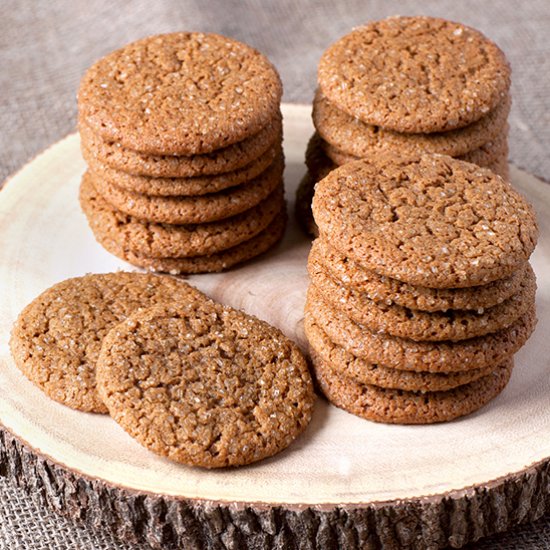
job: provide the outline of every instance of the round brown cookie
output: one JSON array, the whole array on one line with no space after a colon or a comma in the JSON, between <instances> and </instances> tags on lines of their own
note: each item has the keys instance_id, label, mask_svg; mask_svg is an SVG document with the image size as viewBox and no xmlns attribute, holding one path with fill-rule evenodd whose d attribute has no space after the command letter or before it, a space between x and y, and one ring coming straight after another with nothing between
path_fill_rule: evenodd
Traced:
<instances>
[{"instance_id":1,"label":"round brown cookie","mask_svg":"<svg viewBox=\"0 0 550 550\"><path fill-rule=\"evenodd\" d=\"M310 139L307 146L305 160L308 170L302 179L298 187L296 194L295 214L298 222L306 234L314 237L318 236L318 229L313 218L311 207L315 184L321 179L325 177L330 171L336 167L325 154L320 145L321 137L315 132Z\"/></svg>"},{"instance_id":2,"label":"round brown cookie","mask_svg":"<svg viewBox=\"0 0 550 550\"><path fill-rule=\"evenodd\" d=\"M52 399L75 409L89 412L106 413L107 409L98 395L96 389L96 364L103 338L111 328L124 320L138 308L169 302L185 303L203 295L197 290L182 281L165 276L137 273L118 272L103 274L92 274L66 280L46 290L22 310L13 328L10 341L11 350L15 363L27 378L39 387Z\"/></svg>"},{"instance_id":3,"label":"round brown cookie","mask_svg":"<svg viewBox=\"0 0 550 550\"><path fill-rule=\"evenodd\" d=\"M123 147L117 142L103 140L84 124L80 123L79 128L82 154L87 163L91 165L100 163L121 171L136 175L141 175L160 178L169 177L185 178L199 176L216 175L240 169L248 165L253 161L263 155L271 148L281 143L282 139L282 119L279 112L274 119L256 134L244 140L208 154L189 156L159 155L147 155Z\"/></svg>"},{"instance_id":4,"label":"round brown cookie","mask_svg":"<svg viewBox=\"0 0 550 550\"><path fill-rule=\"evenodd\" d=\"M249 181L257 177L269 167L277 156L281 155L281 144L271 147L261 156L242 168L234 171L212 176L197 176L189 178L157 178L130 174L110 167L98 161L93 155L88 157L90 170L97 179L104 180L123 189L136 193L154 196L176 196L180 195L193 196L202 195L217 192Z\"/></svg>"},{"instance_id":5,"label":"round brown cookie","mask_svg":"<svg viewBox=\"0 0 550 550\"><path fill-rule=\"evenodd\" d=\"M253 207L261 202L277 188L283 185L284 160L279 156L269 168L255 179L237 186L207 195L193 196L164 197L144 195L131 192L111 184L105 180L97 179L90 173L94 186L100 195L115 208L127 214L145 221L172 224L191 224L211 222L231 217Z\"/></svg>"},{"instance_id":6,"label":"round brown cookie","mask_svg":"<svg viewBox=\"0 0 550 550\"><path fill-rule=\"evenodd\" d=\"M385 334L371 332L363 326L352 321L342 312L323 301L318 295L308 292L306 307L306 317L312 316L323 329L331 340L355 356L386 367L412 371L433 372L456 372L495 366L509 358L524 345L536 326L536 316L534 308L528 312L507 328L485 336L454 342L418 342Z\"/></svg>"},{"instance_id":7,"label":"round brown cookie","mask_svg":"<svg viewBox=\"0 0 550 550\"><path fill-rule=\"evenodd\" d=\"M318 181L324 178L331 171L337 167L327 156L323 148L323 141L319 134L316 131L311 137L306 148L305 161L307 168L317 182Z\"/></svg>"},{"instance_id":8,"label":"round brown cookie","mask_svg":"<svg viewBox=\"0 0 550 550\"><path fill-rule=\"evenodd\" d=\"M184 258L152 258L136 254L122 246L107 235L100 233L94 233L96 240L108 251L121 259L134 265L154 271L169 273L173 275L184 274L222 272L259 255L274 247L284 236L287 218L285 209L264 230L251 239L231 248L209 255Z\"/></svg>"},{"instance_id":9,"label":"round brown cookie","mask_svg":"<svg viewBox=\"0 0 550 550\"><path fill-rule=\"evenodd\" d=\"M457 158L464 161L473 163L483 167L488 167L502 158L508 158L508 126L507 124L505 131L480 147L469 152Z\"/></svg>"},{"instance_id":10,"label":"round brown cookie","mask_svg":"<svg viewBox=\"0 0 550 550\"><path fill-rule=\"evenodd\" d=\"M495 140L458 158L460 160L491 169L503 159L507 159L508 155L508 141L506 132L495 138ZM321 140L320 146L328 159L335 167L360 160L360 157L350 155L334 147L329 143ZM418 154L422 152L418 150L415 156L406 156L411 160L419 159ZM373 152L371 156L377 154Z\"/></svg>"},{"instance_id":11,"label":"round brown cookie","mask_svg":"<svg viewBox=\"0 0 550 550\"><path fill-rule=\"evenodd\" d=\"M487 166L487 168L504 179L506 181L510 181L510 176L508 159L507 156L494 162Z\"/></svg>"},{"instance_id":12,"label":"round brown cookie","mask_svg":"<svg viewBox=\"0 0 550 550\"><path fill-rule=\"evenodd\" d=\"M495 108L507 96L510 85L510 68L502 51L479 32L464 25L435 18L418 16L414 17L395 17L370 23L356 29L333 44L322 55L318 69L318 80L322 93L339 108L366 123L400 132L425 133L444 131L464 127L478 120Z\"/></svg>"},{"instance_id":13,"label":"round brown cookie","mask_svg":"<svg viewBox=\"0 0 550 550\"><path fill-rule=\"evenodd\" d=\"M356 382L373 385L383 388L398 389L409 391L442 391L451 389L471 382L487 375L494 370L494 367L451 373L435 373L407 371L384 367L358 358L347 352L341 347L333 343L319 325L314 321L312 317L308 315L304 326L310 347L310 354L314 364L321 362L329 365L332 370L341 375L352 379Z\"/></svg>"},{"instance_id":14,"label":"round brown cookie","mask_svg":"<svg viewBox=\"0 0 550 550\"><path fill-rule=\"evenodd\" d=\"M423 151L449 155L454 157L463 155L495 139L503 132L512 103L509 95L489 113L466 127L455 130L425 134L406 134L367 124L339 109L317 90L313 105L313 121L320 136L335 148L345 154L360 157L382 151L393 151L403 156L418 157Z\"/></svg>"},{"instance_id":15,"label":"round brown cookie","mask_svg":"<svg viewBox=\"0 0 550 550\"><path fill-rule=\"evenodd\" d=\"M301 180L296 192L295 213L295 217L299 225L306 234L312 237L318 236L318 229L315 223L311 209L311 202L314 194L314 190L316 182L308 170Z\"/></svg>"},{"instance_id":16,"label":"round brown cookie","mask_svg":"<svg viewBox=\"0 0 550 550\"><path fill-rule=\"evenodd\" d=\"M411 285L364 269L322 239L318 239L313 242L308 261L308 268L313 278L316 272L324 272L340 284L363 294L370 300L388 305L395 304L408 308L425 311L474 310L495 306L518 292L529 267L527 263L523 264L509 277L495 281L486 285L456 289L435 289Z\"/></svg>"},{"instance_id":17,"label":"round brown cookie","mask_svg":"<svg viewBox=\"0 0 550 550\"><path fill-rule=\"evenodd\" d=\"M442 155L427 154L415 161L380 154L339 167L318 183L313 200L313 213L321 235L349 257L365 268L380 274L420 286L443 288L476 286L509 276L528 259L536 244L538 230L534 211L524 198L508 183L488 170Z\"/></svg>"},{"instance_id":18,"label":"round brown cookie","mask_svg":"<svg viewBox=\"0 0 550 550\"><path fill-rule=\"evenodd\" d=\"M501 392L509 381L513 366L512 360L498 367L490 374L470 383L447 391L427 392L411 392L394 389L381 388L373 385L356 382L339 374L319 359L314 364L315 377L323 393L331 403L350 413L372 421L396 424L428 424L449 421L470 414L484 406Z\"/></svg>"},{"instance_id":19,"label":"round brown cookie","mask_svg":"<svg viewBox=\"0 0 550 550\"><path fill-rule=\"evenodd\" d=\"M104 139L116 141L126 148L151 154L194 155L208 153L243 140L255 134L271 120L279 108L282 92L282 86L278 73L267 58L251 47L229 38L215 34L180 32L148 37L130 44L101 58L83 75L78 94L79 117Z\"/></svg>"},{"instance_id":20,"label":"round brown cookie","mask_svg":"<svg viewBox=\"0 0 550 550\"><path fill-rule=\"evenodd\" d=\"M155 258L185 257L202 256L219 252L235 246L252 238L266 228L284 208L284 192L281 186L276 189L269 196L256 206L240 214L224 220L202 224L182 225L157 224L136 219L115 209L98 194L93 186L89 174L85 172L80 189L80 205L86 216L94 234L104 234L106 239L110 239L135 254Z\"/></svg>"},{"instance_id":21,"label":"round brown cookie","mask_svg":"<svg viewBox=\"0 0 550 550\"><path fill-rule=\"evenodd\" d=\"M371 331L418 341L453 341L473 338L498 331L511 325L520 317L535 306L536 278L530 266L516 294L499 304L487 309L480 308L476 311L468 310L449 310L445 312L427 312L408 308L394 304L390 305L372 301L363 294L338 284L322 271L310 272L312 292L318 292L323 299L346 314L354 321L361 324Z\"/></svg>"},{"instance_id":22,"label":"round brown cookie","mask_svg":"<svg viewBox=\"0 0 550 550\"><path fill-rule=\"evenodd\" d=\"M179 305L157 306L137 313L119 325L106 336L99 356L97 373L99 392L113 418L133 437L151 451L185 464L210 468L244 465L269 457L284 449L307 427L312 415L314 396L311 379L305 359L298 347L275 328L251 316L205 299L201 298Z\"/></svg>"}]
</instances>

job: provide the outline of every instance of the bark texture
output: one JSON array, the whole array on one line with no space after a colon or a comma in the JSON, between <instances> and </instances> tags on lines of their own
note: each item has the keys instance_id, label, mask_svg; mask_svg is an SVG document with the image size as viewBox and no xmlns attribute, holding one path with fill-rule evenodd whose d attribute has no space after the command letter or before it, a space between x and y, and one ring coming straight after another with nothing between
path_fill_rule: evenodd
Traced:
<instances>
[{"instance_id":1,"label":"bark texture","mask_svg":"<svg viewBox=\"0 0 550 550\"><path fill-rule=\"evenodd\" d=\"M550 508L550 461L545 461L522 472L481 486L441 496L371 505L310 506L301 508L286 508L282 506L242 505L196 500L187 500L132 491L81 475L54 463L28 447L6 430L0 430L0 476L7 476L33 496L60 513L98 528L108 529L127 542L147 542L154 548L169 550L179 548L190 550L339 550L379 549L432 550L446 547L459 548L482 537L506 530L520 523L536 520Z\"/></svg>"}]
</instances>

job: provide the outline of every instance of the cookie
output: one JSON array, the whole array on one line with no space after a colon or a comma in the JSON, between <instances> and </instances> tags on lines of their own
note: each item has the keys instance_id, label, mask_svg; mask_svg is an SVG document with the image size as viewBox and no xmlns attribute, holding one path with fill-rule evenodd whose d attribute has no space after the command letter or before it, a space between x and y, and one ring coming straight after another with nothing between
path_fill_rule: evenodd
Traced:
<instances>
[{"instance_id":1,"label":"cookie","mask_svg":"<svg viewBox=\"0 0 550 550\"><path fill-rule=\"evenodd\" d=\"M314 364L315 376L323 394L335 405L350 413L372 421L399 424L428 424L449 421L470 414L484 406L498 395L509 381L513 365L512 359L498 367L490 374L468 384L446 391L422 392L413 392L383 388L373 385L356 382L337 373L322 361L318 360Z\"/></svg>"},{"instance_id":2,"label":"cookie","mask_svg":"<svg viewBox=\"0 0 550 550\"><path fill-rule=\"evenodd\" d=\"M137 309L167 302L185 303L203 295L197 290L182 281L165 276L138 273L118 272L103 274L92 274L66 280L46 290L24 308L14 325L10 341L10 347L15 363L28 379L43 390L50 398L72 408L88 412L106 413L107 409L96 392L96 364L103 338L111 328L124 320Z\"/></svg>"},{"instance_id":3,"label":"cookie","mask_svg":"<svg viewBox=\"0 0 550 550\"><path fill-rule=\"evenodd\" d=\"M242 184L256 178L270 166L277 156L281 155L281 145L275 145L249 164L240 169L221 174L209 176L197 176L189 178L158 178L146 176L135 175L114 169L98 161L96 157L91 154L88 158L90 171L93 172L95 179L104 180L118 187L135 193L156 196L176 196L180 195L195 196L218 192L222 190Z\"/></svg>"},{"instance_id":4,"label":"cookie","mask_svg":"<svg viewBox=\"0 0 550 550\"><path fill-rule=\"evenodd\" d=\"M489 374L493 371L495 367L489 367L453 373L435 373L407 371L384 367L377 364L368 362L347 352L341 347L333 343L319 325L311 317L307 317L304 327L308 340L313 364L321 362L329 366L337 374L351 379L355 382L372 385L382 388L397 389L408 391L445 391L469 383Z\"/></svg>"},{"instance_id":5,"label":"cookie","mask_svg":"<svg viewBox=\"0 0 550 550\"><path fill-rule=\"evenodd\" d=\"M132 150L154 155L192 155L210 153L216 150L241 141L257 133L270 122L278 111L282 94L282 86L278 73L264 55L249 46L229 38L215 34L180 32L148 37L130 44L105 56L94 64L82 78L78 94L79 118L104 140L115 141Z\"/></svg>"},{"instance_id":6,"label":"cookie","mask_svg":"<svg viewBox=\"0 0 550 550\"><path fill-rule=\"evenodd\" d=\"M485 336L454 342L417 342L407 339L371 332L363 326L352 321L342 312L326 303L317 293L308 292L305 315L313 317L326 333L331 340L355 356L383 366L402 370L428 372L456 372L495 366L507 360L525 344L536 326L536 314L533 308L507 328Z\"/></svg>"},{"instance_id":7,"label":"cookie","mask_svg":"<svg viewBox=\"0 0 550 550\"><path fill-rule=\"evenodd\" d=\"M108 407L110 415L133 437L151 451L187 465L215 468L248 464L276 454L286 448L307 426L312 414L314 396L311 379L305 359L299 349L277 329L247 314L201 298L183 304L153 307L134 314L110 332L105 339L99 356L97 377L100 395Z\"/></svg>"},{"instance_id":8,"label":"cookie","mask_svg":"<svg viewBox=\"0 0 550 550\"><path fill-rule=\"evenodd\" d=\"M306 234L313 237L318 236L318 229L315 223L311 209L311 202L314 194L314 190L316 182L308 170L301 180L296 191L295 206L295 217L299 225Z\"/></svg>"},{"instance_id":9,"label":"cookie","mask_svg":"<svg viewBox=\"0 0 550 550\"><path fill-rule=\"evenodd\" d=\"M458 159L475 164L478 166L492 169L496 163L508 158L508 151L507 134L500 135L493 141L458 158ZM337 149L327 142L321 141L321 147L329 160L333 165L338 166L359 160L359 157L352 156ZM407 156L410 160L414 160L419 157ZM376 154L372 152L371 156Z\"/></svg>"},{"instance_id":10,"label":"cookie","mask_svg":"<svg viewBox=\"0 0 550 550\"><path fill-rule=\"evenodd\" d=\"M346 314L354 321L364 326L371 331L418 341L454 341L468 339L498 331L511 325L519 318L535 306L536 279L530 265L517 293L503 302L488 309L468 310L455 310L427 312L408 308L394 304L390 305L370 300L366 295L340 285L321 271L311 271L310 292L318 292L325 301Z\"/></svg>"},{"instance_id":11,"label":"cookie","mask_svg":"<svg viewBox=\"0 0 550 550\"><path fill-rule=\"evenodd\" d=\"M487 168L504 179L506 181L510 181L510 175L508 159L507 157L504 157L488 165Z\"/></svg>"},{"instance_id":12,"label":"cookie","mask_svg":"<svg viewBox=\"0 0 550 550\"><path fill-rule=\"evenodd\" d=\"M536 244L538 229L533 209L512 186L488 170L442 155L426 154L415 162L381 154L339 167L318 183L313 200L313 213L321 235L358 264L371 271L415 285L433 288L455 288L482 285L510 276L528 259Z\"/></svg>"},{"instance_id":13,"label":"cookie","mask_svg":"<svg viewBox=\"0 0 550 550\"><path fill-rule=\"evenodd\" d=\"M508 146L508 126L506 126L505 131L498 135L492 140L484 144L480 147L469 152L457 158L464 161L473 163L483 167L488 167L503 158L507 158L509 153Z\"/></svg>"},{"instance_id":14,"label":"cookie","mask_svg":"<svg viewBox=\"0 0 550 550\"><path fill-rule=\"evenodd\" d=\"M80 205L88 220L94 234L104 234L104 239L111 239L119 245L135 254L155 258L185 257L202 256L219 252L235 246L254 237L266 228L284 208L283 187L276 188L269 196L256 206L242 213L224 220L202 224L186 225L159 224L140 220L116 210L99 195L93 186L89 173L85 172L80 189Z\"/></svg>"},{"instance_id":15,"label":"cookie","mask_svg":"<svg viewBox=\"0 0 550 550\"><path fill-rule=\"evenodd\" d=\"M84 124L79 122L79 130L81 141L81 151L86 162L91 165L104 164L114 169L126 172L131 174L162 178L171 177L185 178L199 176L216 175L240 169L246 166L267 152L271 148L282 141L282 118L278 112L273 120L256 134L244 140L207 154L190 156L158 155L148 155L123 147L117 142L103 140Z\"/></svg>"},{"instance_id":16,"label":"cookie","mask_svg":"<svg viewBox=\"0 0 550 550\"><path fill-rule=\"evenodd\" d=\"M312 117L316 128L321 137L335 149L358 158L382 151L389 151L414 158L425 152L444 154L455 157L466 154L497 138L504 131L511 104L509 95L485 116L463 128L448 131L425 134L406 134L367 124L339 109L325 98L318 89L314 99Z\"/></svg>"},{"instance_id":17,"label":"cookie","mask_svg":"<svg viewBox=\"0 0 550 550\"><path fill-rule=\"evenodd\" d=\"M496 108L507 96L510 85L510 68L502 51L478 31L460 24L436 18L418 16L414 17L394 17L359 27L330 46L321 57L318 69L318 82L323 95L340 109L368 124L399 132L414 133L426 133L446 131L464 127L475 122Z\"/></svg>"},{"instance_id":18,"label":"cookie","mask_svg":"<svg viewBox=\"0 0 550 550\"><path fill-rule=\"evenodd\" d=\"M94 186L99 194L114 207L122 212L142 220L152 222L172 224L195 224L216 221L236 215L260 203L278 187L282 186L282 180L284 165L283 159L279 156L268 169L252 181L208 195L192 196L163 197L138 194L120 188L104 180L98 179L90 175Z\"/></svg>"},{"instance_id":19,"label":"cookie","mask_svg":"<svg viewBox=\"0 0 550 550\"><path fill-rule=\"evenodd\" d=\"M164 272L174 275L183 274L221 272L262 254L272 248L283 238L287 219L285 209L263 230L251 239L231 248L210 255L176 258L153 258L133 253L126 247L121 245L102 232L94 233L96 240L109 252L133 265L153 271Z\"/></svg>"},{"instance_id":20,"label":"cookie","mask_svg":"<svg viewBox=\"0 0 550 550\"><path fill-rule=\"evenodd\" d=\"M529 267L527 263L523 265L509 277L495 281L486 285L456 289L435 289L411 285L364 269L322 239L318 239L313 242L308 261L309 273L324 272L340 284L363 294L370 300L388 305L395 304L408 308L425 311L470 310L486 309L501 303L518 292Z\"/></svg>"}]
</instances>

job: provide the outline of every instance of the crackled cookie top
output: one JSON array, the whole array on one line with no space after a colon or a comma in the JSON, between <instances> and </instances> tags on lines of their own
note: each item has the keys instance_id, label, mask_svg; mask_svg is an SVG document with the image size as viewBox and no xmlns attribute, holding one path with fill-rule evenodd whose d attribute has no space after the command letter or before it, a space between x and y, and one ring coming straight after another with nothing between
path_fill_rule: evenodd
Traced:
<instances>
[{"instance_id":1,"label":"crackled cookie top","mask_svg":"<svg viewBox=\"0 0 550 550\"><path fill-rule=\"evenodd\" d=\"M506 95L510 85L510 69L503 53L496 45L474 29L441 19L420 16L416 17L395 17L370 23L356 29L329 47L320 60L318 71L319 85L324 95L342 110L366 123L401 132L424 133L448 130L463 127L479 119L497 106Z\"/></svg>"},{"instance_id":2,"label":"crackled cookie top","mask_svg":"<svg viewBox=\"0 0 550 550\"><path fill-rule=\"evenodd\" d=\"M111 331L104 341L98 363L98 381L100 392L113 418L129 433L150 450L179 462L211 468L247 464L272 455L288 446L307 425L311 417L314 396L311 379L305 359L297 347L277 329L253 317L211 301L200 298L192 302L176 306L154 307L134 315Z\"/></svg>"},{"instance_id":3,"label":"crackled cookie top","mask_svg":"<svg viewBox=\"0 0 550 550\"><path fill-rule=\"evenodd\" d=\"M426 154L416 161L407 161L388 155L379 155L347 164L333 171L317 184L313 204L313 213L321 234L335 247L366 269L412 284L436 288L464 287L484 284L510 275L528 258L535 247L538 231L534 212L525 199L508 183L488 170L445 156Z\"/></svg>"},{"instance_id":4,"label":"crackled cookie top","mask_svg":"<svg viewBox=\"0 0 550 550\"><path fill-rule=\"evenodd\" d=\"M172 154L189 155L207 153L242 140L256 133L274 117L278 109L282 93L280 78L271 63L256 50L240 42L215 34L183 32L149 37L130 44L102 58L87 71L81 82L78 98L80 118L104 139L114 140L133 150L154 154Z\"/></svg>"},{"instance_id":5,"label":"crackled cookie top","mask_svg":"<svg viewBox=\"0 0 550 550\"><path fill-rule=\"evenodd\" d=\"M118 272L103 274L93 274L66 280L44 291L21 312L13 328L10 344L15 363L25 375L51 398L70 407L84 411L106 413L107 409L96 392L96 363L103 338L111 328L125 319L138 308L174 301L180 303L202 294L188 284L170 277L139 273Z\"/></svg>"}]
</instances>

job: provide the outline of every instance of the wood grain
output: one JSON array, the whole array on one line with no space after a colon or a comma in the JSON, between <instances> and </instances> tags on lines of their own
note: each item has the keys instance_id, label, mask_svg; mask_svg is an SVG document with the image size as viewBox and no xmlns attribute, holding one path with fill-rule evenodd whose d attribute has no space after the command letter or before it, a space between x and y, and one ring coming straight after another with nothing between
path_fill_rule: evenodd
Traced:
<instances>
[{"instance_id":1,"label":"wood grain","mask_svg":"<svg viewBox=\"0 0 550 550\"><path fill-rule=\"evenodd\" d=\"M520 170L512 170L512 179L540 211L541 239L532 261L540 283L537 298L539 326L528 344L517 356L517 366L509 386L493 403L472 416L447 424L432 426L386 426L363 421L318 400L312 424L301 438L282 454L247 468L210 472L183 467L146 452L107 417L76 412L51 401L21 375L10 359L7 343L11 326L21 308L49 285L71 276L131 268L97 246L77 205L78 182L84 166L78 151L78 137L70 136L27 165L0 193L0 288L7 289L0 303L0 423L5 427L0 438L0 472L41 496L58 511L111 529L128 540L146 540L156 548L228 548L437 548L447 545L458 547L478 538L539 517L549 505L550 421L550 342L546 335L550 327L550 188ZM274 324L305 347L302 323L307 276L305 265L310 243L293 223L282 245L262 258L224 274L193 276L189 280L218 300L246 310ZM287 158L287 196L290 200L303 171L303 154L311 129L308 107L285 106L285 147Z\"/></svg>"}]
</instances>

